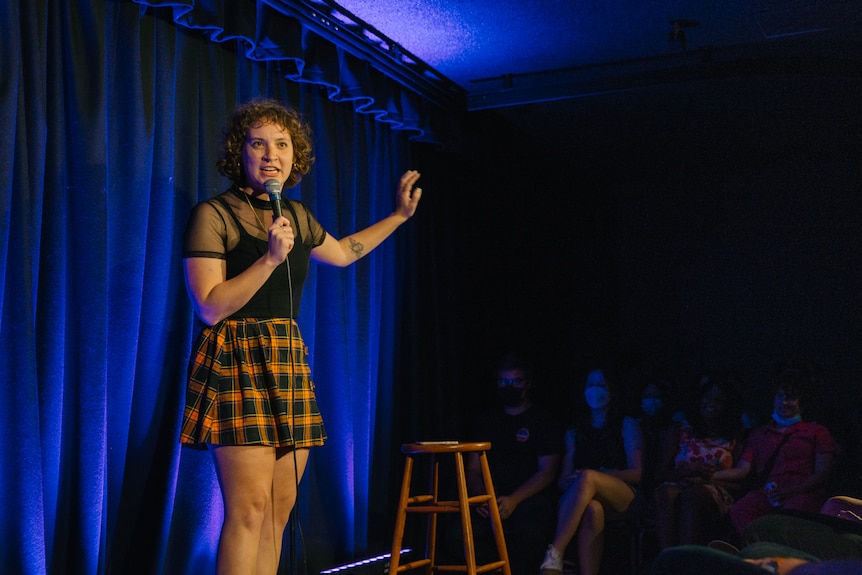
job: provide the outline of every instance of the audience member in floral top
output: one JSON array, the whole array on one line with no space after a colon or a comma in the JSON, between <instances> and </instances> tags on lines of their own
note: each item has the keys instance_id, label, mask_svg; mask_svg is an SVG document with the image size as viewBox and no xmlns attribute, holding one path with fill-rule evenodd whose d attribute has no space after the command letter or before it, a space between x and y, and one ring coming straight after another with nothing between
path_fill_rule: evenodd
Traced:
<instances>
[{"instance_id":1,"label":"audience member in floral top","mask_svg":"<svg viewBox=\"0 0 862 575\"><path fill-rule=\"evenodd\" d=\"M717 376L705 376L700 383L697 403L691 417L678 423L668 434L663 446L659 467L659 484L654 493L656 508L656 529L659 545L663 548L683 544L704 544L719 534L715 531L733 503L737 487L735 483L713 480L713 474L717 471L732 468L741 449L738 439L740 435L740 417L737 408L740 404L732 380Z\"/></svg>"}]
</instances>

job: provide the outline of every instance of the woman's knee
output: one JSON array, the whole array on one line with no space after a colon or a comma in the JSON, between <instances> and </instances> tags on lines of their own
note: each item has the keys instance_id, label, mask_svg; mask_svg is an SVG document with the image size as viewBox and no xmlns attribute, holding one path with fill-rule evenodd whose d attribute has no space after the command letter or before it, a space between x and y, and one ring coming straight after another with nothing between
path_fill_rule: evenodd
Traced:
<instances>
[{"instance_id":1,"label":"woman's knee","mask_svg":"<svg viewBox=\"0 0 862 575\"><path fill-rule=\"evenodd\" d=\"M732 505L729 511L730 520L737 533L742 534L747 526L754 520L761 516L768 514L771 510L771 507L764 508L757 499L751 496L751 492Z\"/></svg>"},{"instance_id":2,"label":"woman's knee","mask_svg":"<svg viewBox=\"0 0 862 575\"><path fill-rule=\"evenodd\" d=\"M225 504L225 520L238 523L250 528L256 528L263 522L270 500L270 494L262 490L257 490L250 487L239 496L231 497L230 502Z\"/></svg>"},{"instance_id":3,"label":"woman's knee","mask_svg":"<svg viewBox=\"0 0 862 575\"><path fill-rule=\"evenodd\" d=\"M600 471L591 469L584 469L579 478L578 483L584 485L595 486L604 477L607 475Z\"/></svg>"},{"instance_id":4,"label":"woman's knee","mask_svg":"<svg viewBox=\"0 0 862 575\"><path fill-rule=\"evenodd\" d=\"M592 477L592 470L583 470L578 474L577 478L568 485L561 495L561 506L565 507L568 504L572 504L576 501L580 500L591 490L590 486L593 481Z\"/></svg>"},{"instance_id":5,"label":"woman's knee","mask_svg":"<svg viewBox=\"0 0 862 575\"><path fill-rule=\"evenodd\" d=\"M296 490L291 490L288 492L278 494L274 502L274 511L276 523L286 525L289 519L290 514L296 502Z\"/></svg>"},{"instance_id":6,"label":"woman's knee","mask_svg":"<svg viewBox=\"0 0 862 575\"><path fill-rule=\"evenodd\" d=\"M601 492L609 479L614 480L615 479L600 471L588 469L582 471L578 478L570 487L569 491L575 493L580 498L587 498L591 499L597 494Z\"/></svg>"}]
</instances>

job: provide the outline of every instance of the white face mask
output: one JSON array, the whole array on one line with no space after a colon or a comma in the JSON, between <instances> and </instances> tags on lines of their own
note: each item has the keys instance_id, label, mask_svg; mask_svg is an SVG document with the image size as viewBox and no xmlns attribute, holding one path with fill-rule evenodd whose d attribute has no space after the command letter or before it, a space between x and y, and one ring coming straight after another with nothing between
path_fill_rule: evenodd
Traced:
<instances>
[{"instance_id":1,"label":"white face mask","mask_svg":"<svg viewBox=\"0 0 862 575\"><path fill-rule=\"evenodd\" d=\"M610 400L610 397L607 389L603 387L594 386L585 388L585 399L588 406L594 409L599 409L607 406Z\"/></svg>"},{"instance_id":2,"label":"white face mask","mask_svg":"<svg viewBox=\"0 0 862 575\"><path fill-rule=\"evenodd\" d=\"M801 415L797 415L793 417L789 418L783 418L773 411L772 417L774 421L780 425L787 427L799 423L802 419Z\"/></svg>"}]
</instances>

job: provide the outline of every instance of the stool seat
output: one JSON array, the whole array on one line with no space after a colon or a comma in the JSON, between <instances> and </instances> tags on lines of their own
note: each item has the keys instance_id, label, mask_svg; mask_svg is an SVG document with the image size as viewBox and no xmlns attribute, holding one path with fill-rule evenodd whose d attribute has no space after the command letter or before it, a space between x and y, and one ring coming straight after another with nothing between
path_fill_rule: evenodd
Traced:
<instances>
[{"instance_id":1,"label":"stool seat","mask_svg":"<svg viewBox=\"0 0 862 575\"><path fill-rule=\"evenodd\" d=\"M491 442L429 441L401 445L401 451L406 457L392 546L389 573L393 574L424 567L426 574L441 572L464 572L470 575L495 571L500 571L505 575L511 575L501 520L486 455L491 446ZM464 543L465 563L458 565L441 565L436 562L437 518L438 513L459 513ZM477 566L473 537L473 530L470 508L484 504L488 505L499 560ZM427 514L426 550L423 558L404 564L399 564L407 513ZM457 500L440 500L439 495L439 458L443 455L454 455L456 472ZM465 466L463 457L465 453L476 453L479 458L485 493L472 496L468 494ZM415 493L411 491L414 456L430 456L431 470L429 492Z\"/></svg>"},{"instance_id":2,"label":"stool seat","mask_svg":"<svg viewBox=\"0 0 862 575\"><path fill-rule=\"evenodd\" d=\"M491 442L468 442L446 441L427 441L401 445L401 453L414 455L419 454L467 452L479 452L491 450Z\"/></svg>"}]
</instances>

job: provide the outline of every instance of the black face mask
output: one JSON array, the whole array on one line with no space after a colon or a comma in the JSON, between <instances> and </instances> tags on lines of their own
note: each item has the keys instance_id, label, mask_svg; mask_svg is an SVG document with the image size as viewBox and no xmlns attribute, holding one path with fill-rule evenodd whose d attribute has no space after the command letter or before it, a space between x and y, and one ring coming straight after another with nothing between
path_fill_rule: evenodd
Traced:
<instances>
[{"instance_id":1,"label":"black face mask","mask_svg":"<svg viewBox=\"0 0 862 575\"><path fill-rule=\"evenodd\" d=\"M508 385L498 388L497 393L504 405L511 407L518 405L522 400L524 396L524 389Z\"/></svg>"}]
</instances>

